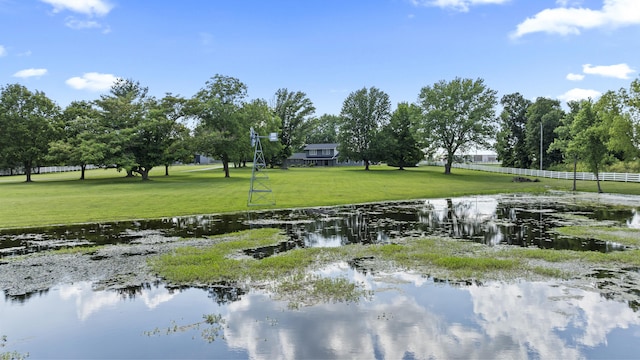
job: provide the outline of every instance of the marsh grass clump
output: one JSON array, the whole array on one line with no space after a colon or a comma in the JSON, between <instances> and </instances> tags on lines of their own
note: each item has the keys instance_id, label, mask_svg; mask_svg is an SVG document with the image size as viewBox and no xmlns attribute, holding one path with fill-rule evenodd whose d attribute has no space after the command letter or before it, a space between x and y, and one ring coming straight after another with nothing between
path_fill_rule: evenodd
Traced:
<instances>
[{"instance_id":1,"label":"marsh grass clump","mask_svg":"<svg viewBox=\"0 0 640 360\"><path fill-rule=\"evenodd\" d=\"M207 248L191 247L184 247L176 249L173 253L163 255L150 261L151 268L168 281L173 283L204 284L227 281L235 282L245 280L261 280L276 276L295 268L297 259L292 259L297 251L290 251L286 257L276 256L260 260L239 256L241 250L274 245L287 239L277 229L265 228L238 232L216 237L220 241L216 244Z\"/></svg>"},{"instance_id":2,"label":"marsh grass clump","mask_svg":"<svg viewBox=\"0 0 640 360\"><path fill-rule=\"evenodd\" d=\"M345 277L327 278L314 274L296 273L275 285L275 294L286 294L286 297L289 302L289 308L295 309L305 305L310 305L320 303L334 303L338 302L353 303L357 303L362 297L366 298L372 296L371 292L366 290L359 284L354 283Z\"/></svg>"},{"instance_id":3,"label":"marsh grass clump","mask_svg":"<svg viewBox=\"0 0 640 360\"><path fill-rule=\"evenodd\" d=\"M90 255L95 253L99 250L105 247L104 245L97 245L93 246L78 246L68 247L52 250L52 253L57 254L71 254Z\"/></svg>"},{"instance_id":4,"label":"marsh grass clump","mask_svg":"<svg viewBox=\"0 0 640 360\"><path fill-rule=\"evenodd\" d=\"M391 244L372 247L372 252L383 259L390 260L401 268L422 270L424 272L437 272L441 276L458 279L495 277L495 274L507 272L521 266L521 262L517 259L499 258L487 251L487 246L472 242L441 238L425 238L408 241L404 244Z\"/></svg>"},{"instance_id":5,"label":"marsh grass clump","mask_svg":"<svg viewBox=\"0 0 640 360\"><path fill-rule=\"evenodd\" d=\"M268 257L259 259L238 255L242 250L265 246L274 245L287 239L276 229L259 229L243 231L218 237L221 242L206 248L185 247L177 249L174 253L163 255L149 262L153 270L169 282L179 284L208 284L220 282L231 282L235 283L272 281L276 296L286 297L293 303L304 304L335 301L340 302L356 302L364 293L359 286L344 278L326 278L306 273L312 266L328 263L345 255L344 249L323 249L319 248L303 249L295 249Z\"/></svg>"},{"instance_id":6,"label":"marsh grass clump","mask_svg":"<svg viewBox=\"0 0 640 360\"><path fill-rule=\"evenodd\" d=\"M556 232L564 235L582 238L609 242L613 242L624 245L640 248L640 229L627 228L610 226L611 227L601 226L566 226L555 229Z\"/></svg>"}]
</instances>

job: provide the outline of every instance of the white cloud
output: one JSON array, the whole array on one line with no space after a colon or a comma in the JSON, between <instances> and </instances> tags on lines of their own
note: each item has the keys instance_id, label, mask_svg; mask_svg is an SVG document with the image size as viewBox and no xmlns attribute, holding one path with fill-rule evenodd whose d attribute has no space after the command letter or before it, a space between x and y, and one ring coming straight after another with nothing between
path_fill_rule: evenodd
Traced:
<instances>
[{"instance_id":1,"label":"white cloud","mask_svg":"<svg viewBox=\"0 0 640 360\"><path fill-rule=\"evenodd\" d=\"M105 74L94 72L85 73L82 77L73 77L67 80L66 79L66 84L75 89L80 90L101 91L109 89L118 78L111 74Z\"/></svg>"},{"instance_id":2,"label":"white cloud","mask_svg":"<svg viewBox=\"0 0 640 360\"><path fill-rule=\"evenodd\" d=\"M29 68L31 69L27 69L21 70L12 75L15 77L24 78L35 77L39 77L46 74L47 73L47 69L39 68L41 69Z\"/></svg>"},{"instance_id":3,"label":"white cloud","mask_svg":"<svg viewBox=\"0 0 640 360\"><path fill-rule=\"evenodd\" d=\"M625 63L612 65L604 66L593 66L590 64L583 64L583 73L588 74L598 75L606 77L611 77L621 79L630 79L630 74L636 71L632 69Z\"/></svg>"},{"instance_id":4,"label":"white cloud","mask_svg":"<svg viewBox=\"0 0 640 360\"><path fill-rule=\"evenodd\" d=\"M515 32L511 34L512 38L517 38L526 34L538 32L553 33L563 35L576 34L580 34L581 30L603 27L609 27L613 28L617 27L640 24L640 1L636 0L604 0L602 9L596 10L580 7L562 7L551 9L546 9L518 24ZM569 1L560 1L559 4L569 4Z\"/></svg>"},{"instance_id":5,"label":"white cloud","mask_svg":"<svg viewBox=\"0 0 640 360\"><path fill-rule=\"evenodd\" d=\"M0 57L6 56L7 54L7 52L5 48L3 47L5 46L0 45Z\"/></svg>"},{"instance_id":6,"label":"white cloud","mask_svg":"<svg viewBox=\"0 0 640 360\"><path fill-rule=\"evenodd\" d=\"M556 2L559 6L563 7L574 6L578 6L584 1L582 0L556 0Z\"/></svg>"},{"instance_id":7,"label":"white cloud","mask_svg":"<svg viewBox=\"0 0 640 360\"><path fill-rule=\"evenodd\" d=\"M70 28L76 30L83 29L98 28L102 28L101 24L95 21L91 20L79 20L73 17L70 17L66 19L65 25Z\"/></svg>"},{"instance_id":8,"label":"white cloud","mask_svg":"<svg viewBox=\"0 0 640 360\"><path fill-rule=\"evenodd\" d=\"M427 6L444 8L448 8L463 12L467 12L471 6L493 4L501 4L511 1L509 0L411 0L411 3L415 6Z\"/></svg>"},{"instance_id":9,"label":"white cloud","mask_svg":"<svg viewBox=\"0 0 640 360\"><path fill-rule=\"evenodd\" d=\"M109 13L114 6L105 0L40 0L53 6L55 12L60 12L66 10L91 16L103 16Z\"/></svg>"},{"instance_id":10,"label":"white cloud","mask_svg":"<svg viewBox=\"0 0 640 360\"><path fill-rule=\"evenodd\" d=\"M595 99L601 96L602 93L596 90L588 89L574 88L561 95L557 97L558 99L566 102L571 101L585 100L590 98Z\"/></svg>"},{"instance_id":11,"label":"white cloud","mask_svg":"<svg viewBox=\"0 0 640 360\"><path fill-rule=\"evenodd\" d=\"M569 73L568 75L567 73L566 79L572 81L580 81L584 79L585 75L581 74L579 74Z\"/></svg>"}]
</instances>

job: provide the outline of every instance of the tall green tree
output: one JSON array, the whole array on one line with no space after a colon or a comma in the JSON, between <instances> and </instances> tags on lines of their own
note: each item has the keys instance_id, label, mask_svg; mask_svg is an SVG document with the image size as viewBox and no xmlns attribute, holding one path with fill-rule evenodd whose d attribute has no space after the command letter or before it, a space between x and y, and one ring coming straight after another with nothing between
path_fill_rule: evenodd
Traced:
<instances>
[{"instance_id":1,"label":"tall green tree","mask_svg":"<svg viewBox=\"0 0 640 360\"><path fill-rule=\"evenodd\" d=\"M562 119L560 124L554 131L557 136L547 151L549 152L558 150L563 154L563 158L566 163L572 163L574 175L573 178L573 186L572 191L576 191L576 184L577 166L580 154L573 141L575 136L574 129L574 121L581 109L582 102L576 101L570 101L566 104L569 106L570 110Z\"/></svg>"},{"instance_id":2,"label":"tall green tree","mask_svg":"<svg viewBox=\"0 0 640 360\"><path fill-rule=\"evenodd\" d=\"M141 86L139 82L128 79L118 79L111 87L109 93L102 95L95 101L99 114L98 134L97 141L107 145L107 152L103 158L100 166L109 167L115 166L118 170L123 169L127 172L127 176L133 176L137 164L131 147L134 140L136 126L142 123L148 109L148 88Z\"/></svg>"},{"instance_id":3,"label":"tall green tree","mask_svg":"<svg viewBox=\"0 0 640 360\"><path fill-rule=\"evenodd\" d=\"M354 92L350 93L344 101L341 111L341 121L339 129L339 157L343 160L362 160L365 166L365 170L369 170L370 162L378 160L379 151L376 147L375 139L384 126L389 122L391 114L391 105L388 94L374 87L368 89L365 87Z\"/></svg>"},{"instance_id":4,"label":"tall green tree","mask_svg":"<svg viewBox=\"0 0 640 360\"><path fill-rule=\"evenodd\" d=\"M46 158L49 148L49 143L56 140L57 133L55 123L60 113L60 108L41 91L32 92L22 85L16 84L10 84L0 88L0 164L12 168L22 166L26 175L26 182L31 182L32 168L42 165Z\"/></svg>"},{"instance_id":5,"label":"tall green tree","mask_svg":"<svg viewBox=\"0 0 640 360\"><path fill-rule=\"evenodd\" d=\"M174 143L176 134L174 133L175 123L172 119L168 118L166 112L161 103L154 99L149 99L147 105L148 110L132 130L128 149L131 153L134 163L133 171L141 175L143 180L148 180L150 170L154 167L166 164L167 156L167 149Z\"/></svg>"},{"instance_id":6,"label":"tall green tree","mask_svg":"<svg viewBox=\"0 0 640 360\"><path fill-rule=\"evenodd\" d=\"M306 144L313 144L336 143L338 142L338 136L340 120L340 116L328 114L324 114L319 117L310 120L308 130L306 134L305 141Z\"/></svg>"},{"instance_id":7,"label":"tall green tree","mask_svg":"<svg viewBox=\"0 0 640 360\"><path fill-rule=\"evenodd\" d=\"M195 130L196 145L199 150L206 155L214 156L222 161L225 177L230 177L229 168L229 163L237 154L241 145L241 139L250 137L248 133L241 125L241 109L247 94L247 86L236 78L217 74L207 81L205 85L189 102L188 113L197 119L198 124Z\"/></svg>"},{"instance_id":8,"label":"tall green tree","mask_svg":"<svg viewBox=\"0 0 640 360\"><path fill-rule=\"evenodd\" d=\"M560 101L542 97L538 97L534 103L527 109L526 142L528 151L533 161L532 166L544 169L548 168L551 164L557 164L562 162L562 153L558 150L549 150L550 145L554 142L557 136L555 129L560 126L565 114L561 107Z\"/></svg>"},{"instance_id":9,"label":"tall green tree","mask_svg":"<svg viewBox=\"0 0 640 360\"><path fill-rule=\"evenodd\" d=\"M118 79L111 88L109 94L102 95L96 102L100 115L99 140L108 145L108 152L104 158L104 166L114 166L127 171L127 176L132 176L134 172L142 176L142 180L149 180L149 173L153 167L164 165L167 149L172 143L173 130L175 122L168 107L155 98L148 96L148 88L141 86L139 82L128 79Z\"/></svg>"},{"instance_id":10,"label":"tall green tree","mask_svg":"<svg viewBox=\"0 0 640 360\"><path fill-rule=\"evenodd\" d=\"M61 120L62 130L62 138L56 141L50 143L49 155L52 161L60 164L81 166L81 171L80 180L84 180L87 165L104 163L105 154L108 154L108 144L102 142L99 138L100 136L98 123L100 114L96 108L88 101L74 101L66 107L62 113Z\"/></svg>"},{"instance_id":11,"label":"tall green tree","mask_svg":"<svg viewBox=\"0 0 640 360\"><path fill-rule=\"evenodd\" d=\"M569 141L569 148L576 152L581 159L586 162L589 168L594 174L597 180L598 193L602 193L599 177L599 173L608 155L607 142L608 144L608 129L591 100L583 100L580 105L580 109L573 120L572 127L573 138Z\"/></svg>"},{"instance_id":12,"label":"tall green tree","mask_svg":"<svg viewBox=\"0 0 640 360\"><path fill-rule=\"evenodd\" d=\"M530 100L526 99L518 92L502 96L500 103L503 109L500 114L499 118L500 130L498 131L495 146L498 158L504 167L529 168L531 164L531 157L526 145L525 131L527 120L526 114L529 107L532 103Z\"/></svg>"},{"instance_id":13,"label":"tall green tree","mask_svg":"<svg viewBox=\"0 0 640 360\"><path fill-rule=\"evenodd\" d=\"M315 112L315 108L312 102L305 93L300 91L292 92L285 88L282 88L276 91L274 111L275 115L279 117L281 121L279 136L282 146L281 156L282 168L287 168L287 158L290 157L294 150L298 148L303 144L304 138L304 126L309 119Z\"/></svg>"},{"instance_id":14,"label":"tall green tree","mask_svg":"<svg viewBox=\"0 0 640 360\"><path fill-rule=\"evenodd\" d=\"M176 162L185 163L193 161L195 152L192 145L193 143L190 130L185 124L186 118L186 111L187 99L168 93L156 104L156 110L157 114L160 118L164 117L170 124L170 131L162 139L165 143L163 147L162 164L165 168L165 176L169 176L169 167Z\"/></svg>"},{"instance_id":15,"label":"tall green tree","mask_svg":"<svg viewBox=\"0 0 640 360\"><path fill-rule=\"evenodd\" d=\"M640 158L640 79L636 79L630 85L629 90L621 89L617 93L609 92L605 93L601 98L609 97L607 112L611 118L610 125L610 130L611 138L609 146L611 150L621 153L626 160L636 160Z\"/></svg>"},{"instance_id":16,"label":"tall green tree","mask_svg":"<svg viewBox=\"0 0 640 360\"><path fill-rule=\"evenodd\" d=\"M378 142L380 146L381 155L389 166L398 167L400 171L407 167L414 166L424 158L424 153L422 152L416 139L415 130L421 118L421 111L419 107L414 104L403 103L399 103L392 115L390 121L382 130Z\"/></svg>"},{"instance_id":17,"label":"tall green tree","mask_svg":"<svg viewBox=\"0 0 640 360\"><path fill-rule=\"evenodd\" d=\"M442 80L431 86L423 87L419 95L419 103L423 111L422 134L428 137L423 141L433 143L444 150L446 155L445 168L445 174L450 174L454 156L459 150L466 150L472 146L489 147L489 139L495 135L494 119L495 119L496 92L485 85L483 79L476 80L456 78L449 82Z\"/></svg>"},{"instance_id":18,"label":"tall green tree","mask_svg":"<svg viewBox=\"0 0 640 360\"><path fill-rule=\"evenodd\" d=\"M272 133L276 133L280 130L281 122L279 118L274 113L265 100L261 99L255 99L243 104L242 111L243 123L247 124L250 130L252 126L259 136L267 136ZM261 139L262 150L265 160L269 166L273 167L275 163L279 161L279 157L282 151L282 143L278 141L270 141L265 139ZM253 150L255 150L251 147L248 130L244 140L247 142L243 146L246 152L245 158L253 160Z\"/></svg>"}]
</instances>

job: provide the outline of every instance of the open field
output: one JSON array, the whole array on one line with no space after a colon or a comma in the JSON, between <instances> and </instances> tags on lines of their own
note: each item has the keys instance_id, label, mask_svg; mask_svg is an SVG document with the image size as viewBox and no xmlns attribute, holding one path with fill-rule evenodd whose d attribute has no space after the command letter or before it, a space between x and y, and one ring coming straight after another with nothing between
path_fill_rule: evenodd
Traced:
<instances>
[{"instance_id":1,"label":"open field","mask_svg":"<svg viewBox=\"0 0 640 360\"><path fill-rule=\"evenodd\" d=\"M5 228L149 218L229 212L262 209L266 207L246 207L251 173L251 168L231 169L231 178L224 178L222 170L203 165L195 166L177 166L170 169L170 176L165 177L163 167L153 168L150 181L142 182L139 177L128 178L112 169L87 170L85 181L79 181L79 172L33 175L34 183L24 183L24 176L0 177L0 228ZM441 167L421 167L401 171L385 166L374 166L368 172L359 167L273 169L268 172L277 205L267 208L287 208L349 204L382 201L517 192L540 192L550 189L570 191L572 182L566 180L544 179L536 183L512 183L513 176L455 169L451 175L444 175ZM640 195L640 184L607 182L602 184L604 191ZM596 182L578 182L578 191L596 191Z\"/></svg>"}]
</instances>

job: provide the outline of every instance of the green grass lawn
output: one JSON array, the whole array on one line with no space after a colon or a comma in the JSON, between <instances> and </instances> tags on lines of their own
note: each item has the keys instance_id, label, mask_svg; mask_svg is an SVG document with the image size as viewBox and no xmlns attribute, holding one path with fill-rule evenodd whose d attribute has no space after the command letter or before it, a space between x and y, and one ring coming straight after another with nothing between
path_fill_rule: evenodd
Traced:
<instances>
[{"instance_id":1,"label":"green grass lawn","mask_svg":"<svg viewBox=\"0 0 640 360\"><path fill-rule=\"evenodd\" d=\"M33 175L34 183L24 183L25 176L0 177L0 228L136 219L229 212L261 209L266 207L246 207L252 168L231 169L231 178L225 178L221 169L213 169L209 166L178 166L170 168L170 176L164 176L164 167L152 169L150 181L141 182L140 177L128 178L112 169L87 170L85 181L79 181L79 172ZM513 183L513 176L460 169L453 169L453 174L444 176L442 167L427 167L413 168L402 171L385 166L372 166L370 171L364 171L362 167L355 167L270 169L268 173L277 204L266 208L287 208L347 204L381 201L516 192L541 192L548 189L571 190L572 181L544 179L536 183ZM640 184L606 182L602 184L604 191L617 193L640 194ZM596 182L579 182L578 191L597 191Z\"/></svg>"}]
</instances>

